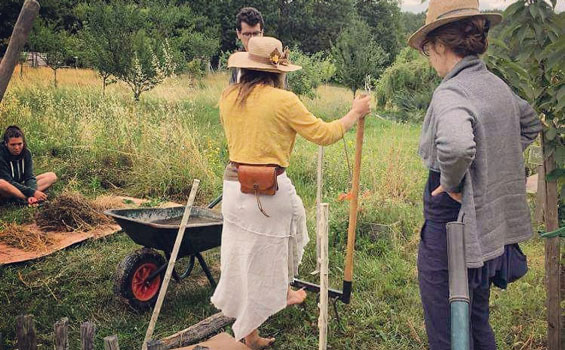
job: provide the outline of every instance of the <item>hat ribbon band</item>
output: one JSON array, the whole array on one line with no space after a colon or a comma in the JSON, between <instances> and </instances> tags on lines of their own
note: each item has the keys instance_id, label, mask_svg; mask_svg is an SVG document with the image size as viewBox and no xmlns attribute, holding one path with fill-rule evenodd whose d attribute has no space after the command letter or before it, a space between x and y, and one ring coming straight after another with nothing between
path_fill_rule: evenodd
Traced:
<instances>
[{"instance_id":1,"label":"hat ribbon band","mask_svg":"<svg viewBox=\"0 0 565 350\"><path fill-rule=\"evenodd\" d=\"M438 16L437 16L436 20L442 19L443 18L449 15L452 15L457 14L463 12L472 11L476 13L474 14L480 14L480 12L478 9L474 8L461 8L463 9L458 9L449 11Z\"/></svg>"},{"instance_id":2,"label":"hat ribbon band","mask_svg":"<svg viewBox=\"0 0 565 350\"><path fill-rule=\"evenodd\" d=\"M288 59L282 58L279 59L278 63L274 63L271 59L270 57L266 57L257 55L250 53L248 53L248 55L249 59L253 61L258 63L271 65L277 68L280 64L281 65L287 66L290 62L289 63Z\"/></svg>"}]
</instances>

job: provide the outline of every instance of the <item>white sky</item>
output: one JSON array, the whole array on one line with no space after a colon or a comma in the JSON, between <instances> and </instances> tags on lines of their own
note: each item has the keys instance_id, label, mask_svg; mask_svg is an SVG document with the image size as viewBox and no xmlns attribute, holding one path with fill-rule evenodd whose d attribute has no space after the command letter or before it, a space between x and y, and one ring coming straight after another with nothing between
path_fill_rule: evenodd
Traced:
<instances>
[{"instance_id":1,"label":"white sky","mask_svg":"<svg viewBox=\"0 0 565 350\"><path fill-rule=\"evenodd\" d=\"M401 6L403 11L417 12L415 13L426 11L428 4L428 0L421 5L421 0L401 0ZM494 9L504 9L517 0L479 0L481 9L483 10ZM557 12L565 11L565 0L557 0ZM450 1L446 0L444 1Z\"/></svg>"}]
</instances>

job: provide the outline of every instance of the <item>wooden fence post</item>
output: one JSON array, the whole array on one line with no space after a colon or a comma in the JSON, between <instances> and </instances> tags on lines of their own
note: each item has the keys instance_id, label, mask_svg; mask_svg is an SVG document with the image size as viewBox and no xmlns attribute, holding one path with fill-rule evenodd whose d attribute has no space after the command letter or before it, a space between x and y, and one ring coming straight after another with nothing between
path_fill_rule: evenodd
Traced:
<instances>
[{"instance_id":1,"label":"wooden fence post","mask_svg":"<svg viewBox=\"0 0 565 350\"><path fill-rule=\"evenodd\" d=\"M318 226L318 231L320 246L320 259L319 263L320 269L320 313L318 322L319 332L319 350L327 350L328 311L328 290L329 286L328 279L328 229L329 207L328 203L320 204L320 214Z\"/></svg>"},{"instance_id":2,"label":"wooden fence post","mask_svg":"<svg viewBox=\"0 0 565 350\"><path fill-rule=\"evenodd\" d=\"M19 350L37 350L37 340L34 325L34 320L32 315L19 315L16 319L16 326L17 346Z\"/></svg>"},{"instance_id":3,"label":"wooden fence post","mask_svg":"<svg viewBox=\"0 0 565 350\"><path fill-rule=\"evenodd\" d=\"M81 342L81 350L94 350L94 341L95 331L96 327L94 323L88 321L83 323L82 323L80 328Z\"/></svg>"},{"instance_id":4,"label":"wooden fence post","mask_svg":"<svg viewBox=\"0 0 565 350\"><path fill-rule=\"evenodd\" d=\"M68 350L69 348L68 337L68 333L69 321L66 317L58 321L54 325L54 338L55 350Z\"/></svg>"},{"instance_id":5,"label":"wooden fence post","mask_svg":"<svg viewBox=\"0 0 565 350\"><path fill-rule=\"evenodd\" d=\"M147 350L166 350L167 348L163 342L159 340L151 340L146 343L147 345Z\"/></svg>"},{"instance_id":6,"label":"wooden fence post","mask_svg":"<svg viewBox=\"0 0 565 350\"><path fill-rule=\"evenodd\" d=\"M117 335L113 335L104 338L104 350L119 350L118 340Z\"/></svg>"}]
</instances>

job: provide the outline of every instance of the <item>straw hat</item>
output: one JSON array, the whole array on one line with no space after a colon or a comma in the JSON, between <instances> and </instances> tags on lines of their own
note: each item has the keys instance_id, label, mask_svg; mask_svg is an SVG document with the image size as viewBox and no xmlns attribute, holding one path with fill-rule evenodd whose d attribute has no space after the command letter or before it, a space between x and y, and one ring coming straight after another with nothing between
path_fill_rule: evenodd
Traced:
<instances>
[{"instance_id":1,"label":"straw hat","mask_svg":"<svg viewBox=\"0 0 565 350\"><path fill-rule=\"evenodd\" d=\"M283 50L282 43L278 39L271 37L253 37L249 40L247 52L237 52L231 55L228 60L228 68L240 68L278 73L283 73L295 71L301 69L302 67L290 63L289 56L289 52L288 48Z\"/></svg>"},{"instance_id":2,"label":"straw hat","mask_svg":"<svg viewBox=\"0 0 565 350\"><path fill-rule=\"evenodd\" d=\"M418 30L409 38L408 42L409 46L419 50L423 41L430 32L446 24L467 18L474 17L483 17L489 20L491 26L498 24L502 21L502 15L495 13L481 13L479 9L479 0L431 0L427 12L425 25Z\"/></svg>"}]
</instances>

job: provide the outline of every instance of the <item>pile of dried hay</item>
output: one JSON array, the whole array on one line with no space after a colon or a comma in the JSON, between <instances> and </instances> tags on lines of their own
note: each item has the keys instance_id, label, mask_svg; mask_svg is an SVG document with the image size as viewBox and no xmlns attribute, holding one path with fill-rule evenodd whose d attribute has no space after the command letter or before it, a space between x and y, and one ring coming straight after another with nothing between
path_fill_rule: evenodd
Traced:
<instances>
[{"instance_id":1,"label":"pile of dried hay","mask_svg":"<svg viewBox=\"0 0 565 350\"><path fill-rule=\"evenodd\" d=\"M26 251L41 251L45 250L54 243L47 233L29 229L15 223L9 223L4 225L3 229L0 232L0 243L6 244L10 247L20 249Z\"/></svg>"},{"instance_id":2,"label":"pile of dried hay","mask_svg":"<svg viewBox=\"0 0 565 350\"><path fill-rule=\"evenodd\" d=\"M64 192L53 200L46 203L39 211L36 218L37 225L45 231L65 231L69 232L78 231L86 231L91 230L99 225L111 223L111 220L103 214L103 208L87 199L79 193L75 192Z\"/></svg>"}]
</instances>

